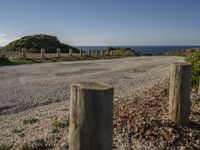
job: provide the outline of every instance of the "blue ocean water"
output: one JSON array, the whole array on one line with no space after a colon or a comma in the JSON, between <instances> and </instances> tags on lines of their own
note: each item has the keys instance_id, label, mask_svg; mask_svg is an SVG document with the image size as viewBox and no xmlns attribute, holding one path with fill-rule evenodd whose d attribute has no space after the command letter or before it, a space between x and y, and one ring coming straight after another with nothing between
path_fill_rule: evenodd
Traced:
<instances>
[{"instance_id":1,"label":"blue ocean water","mask_svg":"<svg viewBox=\"0 0 200 150\"><path fill-rule=\"evenodd\" d=\"M141 52L145 54L149 53L154 54L168 52L168 51L183 50L190 48L200 48L200 45L196 46L111 46L114 47L123 47L121 48L127 47L131 48L138 52ZM110 46L74 46L77 47L79 49L86 50L84 51L89 50L102 50Z\"/></svg>"}]
</instances>

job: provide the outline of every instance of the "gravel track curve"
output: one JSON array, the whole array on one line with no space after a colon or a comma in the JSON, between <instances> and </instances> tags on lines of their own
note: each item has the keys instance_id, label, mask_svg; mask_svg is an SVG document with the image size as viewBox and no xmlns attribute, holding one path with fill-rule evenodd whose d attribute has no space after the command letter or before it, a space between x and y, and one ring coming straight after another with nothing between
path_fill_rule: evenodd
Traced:
<instances>
[{"instance_id":1,"label":"gravel track curve","mask_svg":"<svg viewBox=\"0 0 200 150\"><path fill-rule=\"evenodd\" d=\"M34 107L41 106L49 104L53 102L58 102L66 100L69 100L69 93L70 85L75 82L84 81L99 81L108 83L113 85L115 90L115 96L121 97L125 97L133 94L137 94L146 89L151 88L154 84L162 82L169 76L169 65L174 62L183 62L185 58L181 57L161 56L154 56L150 57L133 57L117 59L102 60L90 61L64 62L54 63L36 64L28 65L10 66L6 66L0 67L0 115L11 114L17 112L21 112L30 109Z\"/></svg>"}]
</instances>

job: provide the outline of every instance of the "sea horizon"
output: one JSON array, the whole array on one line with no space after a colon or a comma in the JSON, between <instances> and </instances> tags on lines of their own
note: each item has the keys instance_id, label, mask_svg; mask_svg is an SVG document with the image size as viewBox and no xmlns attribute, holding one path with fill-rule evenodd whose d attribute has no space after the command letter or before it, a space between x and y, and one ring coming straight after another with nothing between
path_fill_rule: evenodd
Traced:
<instances>
[{"instance_id":1,"label":"sea horizon","mask_svg":"<svg viewBox=\"0 0 200 150\"><path fill-rule=\"evenodd\" d=\"M114 45L110 46L111 45L107 46L73 46L79 49L81 49L85 51L90 50L102 50L108 47L118 47L125 48L125 47L134 49L136 52L149 53L153 54L160 53L164 53L170 51L179 51L184 50L190 48L200 48L200 45L123 45L123 46L121 45L117 46L119 45Z\"/></svg>"}]
</instances>

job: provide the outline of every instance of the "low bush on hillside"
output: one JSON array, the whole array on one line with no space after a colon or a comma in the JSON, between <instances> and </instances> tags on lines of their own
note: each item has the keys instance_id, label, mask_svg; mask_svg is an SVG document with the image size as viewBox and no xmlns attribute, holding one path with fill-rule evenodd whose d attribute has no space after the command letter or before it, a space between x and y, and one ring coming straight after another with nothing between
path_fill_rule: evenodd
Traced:
<instances>
[{"instance_id":1,"label":"low bush on hillside","mask_svg":"<svg viewBox=\"0 0 200 150\"><path fill-rule=\"evenodd\" d=\"M192 64L193 65L192 70L192 75L191 84L193 88L198 88L200 73L200 51L198 51L186 57L186 60L187 62Z\"/></svg>"}]
</instances>

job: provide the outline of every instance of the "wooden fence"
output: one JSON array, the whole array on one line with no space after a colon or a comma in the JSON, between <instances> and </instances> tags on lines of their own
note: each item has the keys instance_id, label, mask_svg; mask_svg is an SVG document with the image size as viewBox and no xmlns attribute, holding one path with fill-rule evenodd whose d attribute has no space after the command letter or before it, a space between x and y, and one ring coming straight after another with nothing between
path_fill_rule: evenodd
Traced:
<instances>
[{"instance_id":1,"label":"wooden fence","mask_svg":"<svg viewBox=\"0 0 200 150\"><path fill-rule=\"evenodd\" d=\"M22 47L21 52L15 51L5 51L1 50L1 57L4 53L4 56L9 57L15 57L25 59L31 58L29 59L34 59L43 58L41 59L47 58L51 58L58 57L56 58L71 56L77 56L81 57L85 56L94 57L98 57L111 56L118 55L118 54L111 50L109 51L102 51L104 50L98 51L97 50L93 51L89 50L85 52L86 51L80 50L79 53L75 53L74 54L73 49L69 49L68 53L62 53L62 50L59 48L56 49L56 53L46 53L44 48L41 48L40 53L33 53L28 52L24 47L23 49ZM133 53L129 52L125 52L124 55L133 55Z\"/></svg>"}]
</instances>

